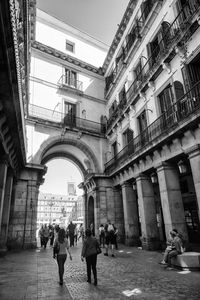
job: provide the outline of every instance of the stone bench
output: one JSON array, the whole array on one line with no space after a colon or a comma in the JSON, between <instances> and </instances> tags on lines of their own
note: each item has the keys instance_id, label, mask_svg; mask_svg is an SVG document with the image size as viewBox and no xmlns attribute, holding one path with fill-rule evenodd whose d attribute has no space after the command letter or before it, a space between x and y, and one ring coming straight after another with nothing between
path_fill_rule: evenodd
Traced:
<instances>
[{"instance_id":1,"label":"stone bench","mask_svg":"<svg viewBox=\"0 0 200 300\"><path fill-rule=\"evenodd\" d=\"M200 253L198 252L184 252L184 253L177 255L177 257L172 258L171 261L172 266L181 269L196 270L200 270Z\"/></svg>"}]
</instances>

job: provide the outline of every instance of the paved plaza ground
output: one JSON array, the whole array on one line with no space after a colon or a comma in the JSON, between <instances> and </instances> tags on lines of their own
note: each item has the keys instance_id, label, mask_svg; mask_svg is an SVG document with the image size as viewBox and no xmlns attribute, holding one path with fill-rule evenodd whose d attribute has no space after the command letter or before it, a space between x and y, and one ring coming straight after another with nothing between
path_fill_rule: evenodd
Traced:
<instances>
[{"instance_id":1,"label":"paved plaza ground","mask_svg":"<svg viewBox=\"0 0 200 300\"><path fill-rule=\"evenodd\" d=\"M162 252L140 250L139 248L126 247L121 244L115 258L107 257L102 254L98 255L98 287L86 282L86 269L85 262L80 261L81 242L71 249L73 260L67 260L65 268L64 285L60 287L58 280L57 266L56 262L52 257L52 248L21 251L22 252L9 252L6 257L0 258L0 299L3 300L42 300L46 299L51 300L105 300L110 299L114 300L123 299L136 299L140 300L144 299L153 300L174 300L183 299L187 300L200 300L200 272L194 272L174 270L167 270L162 266L158 264L162 257Z\"/></svg>"}]
</instances>

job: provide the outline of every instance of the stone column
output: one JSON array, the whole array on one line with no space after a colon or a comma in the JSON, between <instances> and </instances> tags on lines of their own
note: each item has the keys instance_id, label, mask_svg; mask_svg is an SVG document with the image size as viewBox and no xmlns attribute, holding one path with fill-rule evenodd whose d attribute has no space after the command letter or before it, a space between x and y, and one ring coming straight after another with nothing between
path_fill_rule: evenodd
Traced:
<instances>
[{"instance_id":1,"label":"stone column","mask_svg":"<svg viewBox=\"0 0 200 300\"><path fill-rule=\"evenodd\" d=\"M138 208L137 203L136 194L133 190L133 186L129 183L125 183L122 185L122 189L123 207L124 213L125 233L125 244L129 246L132 246L139 245L139 225Z\"/></svg>"},{"instance_id":2,"label":"stone column","mask_svg":"<svg viewBox=\"0 0 200 300\"><path fill-rule=\"evenodd\" d=\"M190 150L188 154L189 154L189 158L191 167L194 184L196 195L198 205L199 215L199 220L200 218L200 145L197 145L191 149Z\"/></svg>"},{"instance_id":3,"label":"stone column","mask_svg":"<svg viewBox=\"0 0 200 300\"><path fill-rule=\"evenodd\" d=\"M1 162L0 160L0 235L1 233L2 218L3 212L4 203L5 187L6 183L7 169L7 165L6 161L2 160Z\"/></svg>"},{"instance_id":4,"label":"stone column","mask_svg":"<svg viewBox=\"0 0 200 300\"><path fill-rule=\"evenodd\" d=\"M156 210L154 196L154 192L152 183L149 177L145 176L146 175L141 174L136 180L138 196L139 213L141 220L141 226L142 236L141 240L143 248L149 250L155 250L159 248L160 246L158 227L157 228Z\"/></svg>"},{"instance_id":5,"label":"stone column","mask_svg":"<svg viewBox=\"0 0 200 300\"><path fill-rule=\"evenodd\" d=\"M184 210L181 192L180 189L179 177L177 169L167 163L163 163L162 165L157 168L157 172L160 192L161 202L165 227L166 237L170 231L175 228L183 234L185 239L188 239L187 231L186 226Z\"/></svg>"},{"instance_id":6,"label":"stone column","mask_svg":"<svg viewBox=\"0 0 200 300\"><path fill-rule=\"evenodd\" d=\"M114 197L115 209L115 225L118 230L118 238L121 243L124 243L125 241L125 236L124 219L124 214L123 205L122 192L121 187L114 187L113 190Z\"/></svg>"},{"instance_id":7,"label":"stone column","mask_svg":"<svg viewBox=\"0 0 200 300\"><path fill-rule=\"evenodd\" d=\"M1 230L0 239L0 253L5 253L7 250L6 244L7 240L8 230L9 220L10 212L11 200L13 181L13 175L10 170L10 172L7 175L6 183L5 188L4 202L2 218Z\"/></svg>"}]
</instances>

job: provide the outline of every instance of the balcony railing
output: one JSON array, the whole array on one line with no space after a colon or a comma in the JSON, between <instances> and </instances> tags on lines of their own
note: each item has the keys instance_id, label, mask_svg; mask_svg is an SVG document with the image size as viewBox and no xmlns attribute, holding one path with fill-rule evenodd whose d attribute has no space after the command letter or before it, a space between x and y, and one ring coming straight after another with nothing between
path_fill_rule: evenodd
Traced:
<instances>
[{"instance_id":1,"label":"balcony railing","mask_svg":"<svg viewBox=\"0 0 200 300\"><path fill-rule=\"evenodd\" d=\"M125 146L118 154L105 164L105 170L107 174L109 174L114 171L117 166L118 168L120 163L124 163L126 160L134 155L137 155L144 147L148 147L148 145L154 141L159 138L163 138L168 135L174 130L179 127L180 123L188 122L188 118L191 114L196 113L200 108L200 80L181 98L175 103L165 112L157 119L136 137Z\"/></svg>"},{"instance_id":2,"label":"balcony railing","mask_svg":"<svg viewBox=\"0 0 200 300\"><path fill-rule=\"evenodd\" d=\"M29 104L29 118L31 118L52 122L57 123L67 127L73 128L85 131L87 131L100 134L104 134L106 130L106 128L105 124L98 123L90 120L84 119L77 117L74 115L66 114L56 111L41 107L31 104Z\"/></svg>"},{"instance_id":3,"label":"balcony railing","mask_svg":"<svg viewBox=\"0 0 200 300\"><path fill-rule=\"evenodd\" d=\"M129 88L126 92L127 105L129 105L134 99L142 88L156 71L161 64L164 59L170 52L173 47L184 38L184 42L190 38L191 34L189 30L190 26L188 24L191 19L198 9L200 4L200 0L194 0L188 2L179 13L178 15L171 25L163 32L163 36L158 44L154 49L151 54L151 55L142 68L140 73L137 76ZM114 119L112 117L112 121L108 121L108 130L112 124Z\"/></svg>"},{"instance_id":4,"label":"balcony railing","mask_svg":"<svg viewBox=\"0 0 200 300\"><path fill-rule=\"evenodd\" d=\"M83 82L80 81L70 77L63 75L62 75L58 82L58 85L63 88L66 87L68 87L76 89L80 91L83 91Z\"/></svg>"},{"instance_id":5,"label":"balcony railing","mask_svg":"<svg viewBox=\"0 0 200 300\"><path fill-rule=\"evenodd\" d=\"M130 50L137 39L141 38L140 31L142 30L145 23L155 3L160 1L161 2L163 0L149 0L147 5L145 7L139 19L136 19L135 25L133 27L131 31L128 35L126 39L127 40L126 45L125 47L122 47L120 51L121 53L117 59L118 61L115 68L114 68L110 74L106 79L106 84L105 91L107 92L113 83L115 79L118 75L120 71L123 66L124 61L128 55Z\"/></svg>"}]
</instances>

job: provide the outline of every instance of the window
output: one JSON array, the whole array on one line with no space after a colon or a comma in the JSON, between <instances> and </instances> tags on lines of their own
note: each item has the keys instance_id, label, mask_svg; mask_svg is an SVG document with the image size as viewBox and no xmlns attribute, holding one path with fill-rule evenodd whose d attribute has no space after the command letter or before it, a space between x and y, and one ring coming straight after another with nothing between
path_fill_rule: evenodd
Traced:
<instances>
[{"instance_id":1,"label":"window","mask_svg":"<svg viewBox=\"0 0 200 300\"><path fill-rule=\"evenodd\" d=\"M75 44L67 40L66 41L66 50L71 52L74 53Z\"/></svg>"},{"instance_id":2,"label":"window","mask_svg":"<svg viewBox=\"0 0 200 300\"><path fill-rule=\"evenodd\" d=\"M142 69L141 60L140 60L136 67L134 71L136 80L138 81L142 81Z\"/></svg>"},{"instance_id":3,"label":"window","mask_svg":"<svg viewBox=\"0 0 200 300\"><path fill-rule=\"evenodd\" d=\"M171 106L173 102L173 98L172 91L170 83L158 96L160 105L161 113L163 113L167 111Z\"/></svg>"},{"instance_id":4,"label":"window","mask_svg":"<svg viewBox=\"0 0 200 300\"><path fill-rule=\"evenodd\" d=\"M119 104L122 103L120 104L126 103L126 96L125 85L119 93Z\"/></svg>"},{"instance_id":5,"label":"window","mask_svg":"<svg viewBox=\"0 0 200 300\"><path fill-rule=\"evenodd\" d=\"M67 84L68 85L76 88L77 86L77 73L75 71L65 68L65 84Z\"/></svg>"},{"instance_id":6,"label":"window","mask_svg":"<svg viewBox=\"0 0 200 300\"><path fill-rule=\"evenodd\" d=\"M117 142L115 141L112 145L112 154L114 158L117 154Z\"/></svg>"},{"instance_id":7,"label":"window","mask_svg":"<svg viewBox=\"0 0 200 300\"><path fill-rule=\"evenodd\" d=\"M134 151L134 142L133 140L134 136L134 132L129 128L125 130L123 134L123 143L124 147L127 146L128 148L129 153L133 153Z\"/></svg>"},{"instance_id":8,"label":"window","mask_svg":"<svg viewBox=\"0 0 200 300\"><path fill-rule=\"evenodd\" d=\"M148 137L147 124L146 111L144 110L138 117L139 130L141 138L141 146L143 146L147 141L148 143Z\"/></svg>"},{"instance_id":9,"label":"window","mask_svg":"<svg viewBox=\"0 0 200 300\"><path fill-rule=\"evenodd\" d=\"M64 111L65 115L64 120L64 124L68 126L73 126L73 128L76 124L76 105L68 102L65 102L64 105Z\"/></svg>"}]
</instances>

